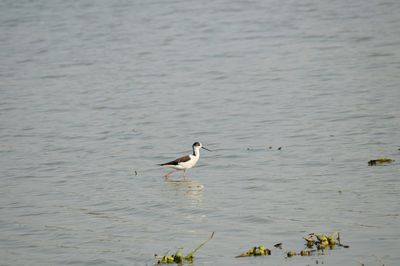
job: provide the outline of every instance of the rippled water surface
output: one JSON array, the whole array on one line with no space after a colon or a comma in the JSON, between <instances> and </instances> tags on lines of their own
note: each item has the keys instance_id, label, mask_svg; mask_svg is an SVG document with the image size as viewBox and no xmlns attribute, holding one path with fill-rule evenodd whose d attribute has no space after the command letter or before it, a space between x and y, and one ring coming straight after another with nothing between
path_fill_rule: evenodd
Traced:
<instances>
[{"instance_id":1,"label":"rippled water surface","mask_svg":"<svg viewBox=\"0 0 400 266\"><path fill-rule=\"evenodd\" d=\"M181 246L187 253L215 231L214 239L200 250L193 265L314 265L318 262L327 265L381 265L397 265L400 261L400 199L399 163L400 156L400 2L395 0L381 1L218 1L17 1L5 0L0 2L0 255L2 265L151 265L154 253L171 253ZM202 152L199 164L188 172L189 178L204 185L204 190L192 190L180 183L164 182L163 177L167 170L156 165L189 152L194 141L199 141L214 152ZM332 250L323 255L285 259L283 252L303 248L303 238L307 233L341 231L342 239L351 248ZM264 244L269 247L278 242L283 242L283 251L273 249L271 257L236 259L233 257L255 245ZM383 156L395 159L395 163L382 167L367 167L368 160Z\"/></svg>"}]
</instances>

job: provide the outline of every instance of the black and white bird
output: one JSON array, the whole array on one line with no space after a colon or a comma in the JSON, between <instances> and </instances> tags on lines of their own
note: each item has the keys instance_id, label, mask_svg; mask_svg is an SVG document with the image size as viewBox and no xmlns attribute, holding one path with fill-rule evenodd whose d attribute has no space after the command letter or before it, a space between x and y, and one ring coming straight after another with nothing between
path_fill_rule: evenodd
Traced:
<instances>
[{"instance_id":1,"label":"black and white bird","mask_svg":"<svg viewBox=\"0 0 400 266\"><path fill-rule=\"evenodd\" d=\"M186 178L186 170L191 168L194 167L199 159L200 155L200 149L202 148L206 150L211 151L210 150L202 146L202 144L198 142L196 142L192 145L193 153L194 154L191 154L181 157L169 162L161 164L158 165L171 168L174 169L163 176L167 179L172 173L173 173L177 171L183 171L183 177Z\"/></svg>"}]
</instances>

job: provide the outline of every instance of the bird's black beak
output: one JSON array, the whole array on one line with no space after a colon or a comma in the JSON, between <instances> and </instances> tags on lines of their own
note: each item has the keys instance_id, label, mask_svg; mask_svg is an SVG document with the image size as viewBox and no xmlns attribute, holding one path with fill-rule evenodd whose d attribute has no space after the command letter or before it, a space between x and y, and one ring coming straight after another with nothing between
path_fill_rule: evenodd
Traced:
<instances>
[{"instance_id":1,"label":"bird's black beak","mask_svg":"<svg viewBox=\"0 0 400 266\"><path fill-rule=\"evenodd\" d=\"M212 151L204 147L201 147L204 149L208 151Z\"/></svg>"}]
</instances>

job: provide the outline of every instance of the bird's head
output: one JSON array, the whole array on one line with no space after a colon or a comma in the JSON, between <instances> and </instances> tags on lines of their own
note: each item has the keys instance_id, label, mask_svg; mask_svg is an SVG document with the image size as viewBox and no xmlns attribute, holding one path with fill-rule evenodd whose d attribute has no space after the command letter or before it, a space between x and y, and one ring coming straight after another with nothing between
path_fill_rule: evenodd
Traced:
<instances>
[{"instance_id":1,"label":"bird's head","mask_svg":"<svg viewBox=\"0 0 400 266\"><path fill-rule=\"evenodd\" d=\"M200 142L196 142L192 145L193 149L198 149L202 148L208 151L212 151L204 147L203 146Z\"/></svg>"}]
</instances>

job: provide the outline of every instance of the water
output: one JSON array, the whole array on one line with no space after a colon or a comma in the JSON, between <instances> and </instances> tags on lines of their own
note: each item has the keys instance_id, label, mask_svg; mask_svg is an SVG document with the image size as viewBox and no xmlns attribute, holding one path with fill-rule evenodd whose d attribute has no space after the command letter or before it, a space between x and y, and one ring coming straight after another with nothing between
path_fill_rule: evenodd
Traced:
<instances>
[{"instance_id":1,"label":"water","mask_svg":"<svg viewBox=\"0 0 400 266\"><path fill-rule=\"evenodd\" d=\"M162 254L183 247L185 252L195 247L215 231L214 239L199 251L194 265L315 265L317 260L325 265L380 265L379 259L387 265L397 265L400 260L399 148L400 130L400 2L396 1L169 1L0 1L0 162L1 170L0 205L0 265L152 265L154 253ZM350 249L336 249L318 257L285 259L282 251L273 250L273 255L267 258L233 259L253 245L283 243L285 250L300 250L303 245L302 237L311 232L341 231L343 243L350 245ZM189 178L204 185L203 191L192 191L178 184L164 183L162 176L167 171L155 165L188 153L194 141L200 141L214 152L202 152L199 164L188 172ZM382 156L393 158L397 162L385 167L367 167L368 160Z\"/></svg>"}]
</instances>

